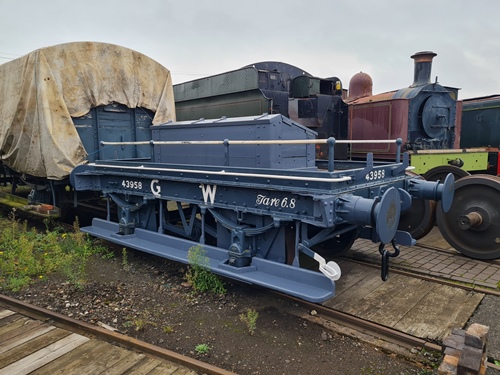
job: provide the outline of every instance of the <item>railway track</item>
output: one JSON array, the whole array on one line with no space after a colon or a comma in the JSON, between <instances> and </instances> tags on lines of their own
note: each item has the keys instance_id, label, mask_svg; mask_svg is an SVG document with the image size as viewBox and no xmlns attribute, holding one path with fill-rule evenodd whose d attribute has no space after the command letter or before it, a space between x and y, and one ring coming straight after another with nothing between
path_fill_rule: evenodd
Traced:
<instances>
[{"instance_id":1,"label":"railway track","mask_svg":"<svg viewBox=\"0 0 500 375\"><path fill-rule=\"evenodd\" d=\"M398 331L327 307L297 299L286 295L280 295L280 297L302 307L301 312L297 315L315 324L321 325L328 330L342 333L384 349L389 352L395 353L413 361L426 360L420 356L421 350L438 353L442 352L442 347L438 344L410 335ZM115 343L123 348L150 355L160 359L188 369L193 372L179 372L185 374L198 374L229 375L233 373L199 361L135 339L82 321L73 319L61 314L32 305L0 294L0 306L14 311L18 313L67 330L103 341ZM303 314L304 310L316 312L313 314ZM2 364L0 351L0 365ZM2 370L0 366L0 374L3 374ZM295 313L288 310L291 315Z\"/></svg>"},{"instance_id":2,"label":"railway track","mask_svg":"<svg viewBox=\"0 0 500 375\"><path fill-rule=\"evenodd\" d=\"M460 257L464 259L470 259L465 256L454 249L449 247L445 247L435 246L426 242L418 241L417 240L416 246L420 248L425 249L452 256ZM494 259L490 260L484 260L482 261L491 264L496 264L500 265L500 259Z\"/></svg>"},{"instance_id":3,"label":"railway track","mask_svg":"<svg viewBox=\"0 0 500 375\"><path fill-rule=\"evenodd\" d=\"M483 288L479 286L466 284L462 284L442 278L433 277L411 271L411 270L396 269L392 268L390 272L393 274L397 274L402 275L440 284L458 288L468 291L472 291L484 294L493 296L500 297L500 291L487 288ZM362 264L372 268L379 268L379 265L373 263L356 260L349 260L350 262Z\"/></svg>"},{"instance_id":4,"label":"railway track","mask_svg":"<svg viewBox=\"0 0 500 375\"><path fill-rule=\"evenodd\" d=\"M323 306L316 304L307 303L303 301L290 298L290 299L304 307L296 315L327 328L349 334L346 330L357 332L355 336L359 338L359 334L363 335L362 339L374 345L383 345L388 351L397 352L403 348L403 355L407 355L411 359L412 355L415 356L415 347L434 352L441 352L442 348L440 341L432 338L423 338L417 335L409 334L398 329L357 316L350 311L343 311L327 305ZM455 281L449 281L437 278L433 275L427 275L416 272L410 269L406 270L392 262L389 276L394 279L395 275L414 278L433 284L442 284L449 288L458 288L469 292L499 296L498 291L472 284L459 284ZM346 262L363 265L370 268L378 275L380 266L378 262L379 257L376 244L371 244L371 251L375 256L371 258L346 260ZM444 254L449 257L465 258L451 249L442 248L433 249L433 246L426 246L426 244L419 244L410 250L418 253L423 251L436 252L436 257ZM365 244L356 242L352 250L356 255L363 256L362 248ZM125 343L129 343L135 340L125 335L121 340ZM143 352L157 355L155 351L160 348L154 347L154 349L147 349ZM495 262L480 261L493 267L498 267ZM109 335L109 331L96 328ZM315 315L304 311L310 312L315 311ZM372 258L378 260L372 262ZM135 350L143 350L136 347ZM285 296L281 298L289 298ZM488 364L493 367L493 364Z\"/></svg>"},{"instance_id":5,"label":"railway track","mask_svg":"<svg viewBox=\"0 0 500 375\"><path fill-rule=\"evenodd\" d=\"M3 342L0 346L0 374L4 375L16 373L17 375L26 374L36 370L52 368L64 373L84 373L92 369L117 374L123 374L132 369L143 371L147 368L151 371L166 371L170 374L177 375L193 375L200 374L223 375L234 375L234 373L186 356L147 343L122 334L93 325L80 320L76 320L55 312L32 305L4 295L0 295L0 312L4 312L3 317L0 313L0 336ZM39 336L50 331L56 326L72 333L67 335L60 333L61 340L54 343L47 341L46 346L35 351L29 341L39 337L36 333L19 328L8 331L4 328L9 324L11 311L35 320L26 320L20 327L42 327L42 332ZM95 341L91 346L101 348L99 355L80 351L77 355L86 357L85 364L76 364L77 360L67 361L62 360L63 355L69 356L70 351L75 350L82 344L91 339ZM8 361L1 355L25 343L25 355L19 356L17 361ZM101 358L107 358L108 351L112 351L111 358L116 364L111 363L103 364ZM113 343L113 345L101 345L101 343ZM136 352L148 354L149 358ZM93 363L98 358L101 363ZM62 340L69 341L60 344ZM124 360L117 360L118 356Z\"/></svg>"},{"instance_id":6,"label":"railway track","mask_svg":"<svg viewBox=\"0 0 500 375\"><path fill-rule=\"evenodd\" d=\"M299 300L289 296L285 296L311 313L298 315L303 318L337 332L353 337L382 348L388 352L395 353L411 360L420 361L419 355L423 352L443 353L445 348L442 344L444 338L451 332L451 328L463 328L485 295L500 298L500 291L471 284L465 284L422 274L415 271L391 268L391 278L399 277L395 283L398 288L388 287L380 283L374 285L373 277L362 277L358 280L344 283L357 285L345 292L342 286L337 288L337 296L321 305ZM356 268L359 264L363 269L362 273L369 273L366 268L378 273L381 265L368 261L346 259L341 261L341 268L350 265ZM432 291L425 297L420 296L421 301L412 308L412 295L423 289L422 285L431 285ZM404 323L395 323L400 319L410 315L418 316L413 327ZM492 369L500 370L497 357L489 356L487 366ZM461 318L457 320L445 318L433 327L434 319L447 315ZM408 310L396 311L400 309L394 301L401 300L409 306ZM414 288L405 288L405 279L414 280ZM429 295L430 303L434 305L434 311L430 311L425 300ZM350 306L345 303L345 299L357 299L359 303L354 303ZM420 330L419 325L426 326L424 331ZM445 295L442 299L436 298L441 294ZM385 315L390 319L379 319ZM440 331L444 326L450 329ZM350 278L348 266L348 273L345 277ZM353 291L354 288L365 292ZM384 288L388 292L379 292ZM393 292L392 298L387 296ZM368 304L367 308L361 306Z\"/></svg>"},{"instance_id":7,"label":"railway track","mask_svg":"<svg viewBox=\"0 0 500 375\"><path fill-rule=\"evenodd\" d=\"M441 353L444 349L440 344L412 335L327 307L297 299L286 295L280 295L280 298L293 301L295 305L301 306L302 313L297 314L302 318L322 326L329 330L346 334L381 348L388 352L395 353L414 361L422 361L426 358L420 354L427 352ZM147 354L182 367L182 371L186 368L192 372L178 372L182 374L196 374L201 373L217 375L228 375L233 373L182 355L173 352L91 324L69 318L65 316L0 294L0 307L7 308L31 318L47 322L67 330L103 341L116 343L121 347L133 351ZM303 314L304 309L315 313L309 314ZM488 363L490 367L500 369L492 363ZM3 371L0 367L0 375Z\"/></svg>"},{"instance_id":8,"label":"railway track","mask_svg":"<svg viewBox=\"0 0 500 375\"><path fill-rule=\"evenodd\" d=\"M301 305L309 311L314 312L308 317L302 315L302 317L331 329L333 324L337 326L347 327L377 340L383 340L386 344L390 344L391 348L400 347L410 350L418 348L436 352L442 352L443 347L439 344L376 323L324 306L319 305L305 301L299 300L293 297L289 297L290 299Z\"/></svg>"},{"instance_id":9,"label":"railway track","mask_svg":"<svg viewBox=\"0 0 500 375\"><path fill-rule=\"evenodd\" d=\"M463 285L473 288L483 288L483 292L495 295L500 288L500 259L486 260L472 259L465 256L454 249L445 241L436 227L425 237L418 241L416 245L411 247L402 247L399 256L390 259L390 274L398 270L412 274L418 277L427 277L447 281L455 285ZM364 240L357 240L344 258L375 266L380 267L381 258L376 246L368 241Z\"/></svg>"},{"instance_id":10,"label":"railway track","mask_svg":"<svg viewBox=\"0 0 500 375\"><path fill-rule=\"evenodd\" d=\"M441 343L428 340L379 324L327 307L296 299L293 297L284 297L294 301L313 313L308 315L301 315L302 318L325 327L330 330L353 337L380 348L387 352L396 354L417 362L421 361L426 362L425 353L431 352L438 355L444 352L445 348ZM487 367L495 370L500 371L500 367L496 363L496 358L488 357Z\"/></svg>"}]
</instances>

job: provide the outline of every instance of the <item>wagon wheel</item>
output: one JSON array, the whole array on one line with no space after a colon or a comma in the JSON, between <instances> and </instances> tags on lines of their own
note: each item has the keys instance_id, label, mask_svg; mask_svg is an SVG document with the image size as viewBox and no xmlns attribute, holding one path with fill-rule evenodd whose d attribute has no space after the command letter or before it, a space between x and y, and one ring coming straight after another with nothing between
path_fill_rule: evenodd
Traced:
<instances>
[{"instance_id":1,"label":"wagon wheel","mask_svg":"<svg viewBox=\"0 0 500 375\"><path fill-rule=\"evenodd\" d=\"M500 258L500 204L500 178L489 175L470 175L457 181L455 187L455 194L451 209L445 214L439 206L437 209L437 223L443 237L457 250L467 256L477 259L493 259Z\"/></svg>"},{"instance_id":2,"label":"wagon wheel","mask_svg":"<svg viewBox=\"0 0 500 375\"><path fill-rule=\"evenodd\" d=\"M435 167L426 172L423 176L424 179L430 181L436 181L440 180L442 183L446 177L450 173L452 173L456 180L466 176L470 176L470 173L462 169L455 166L449 165L443 165L441 166Z\"/></svg>"},{"instance_id":3,"label":"wagon wheel","mask_svg":"<svg viewBox=\"0 0 500 375\"><path fill-rule=\"evenodd\" d=\"M336 236L323 242L313 246L312 249L328 259L337 256L345 254L352 246L354 242L358 237L359 233L359 229L354 229ZM286 258L288 264L292 264L295 255L294 234L292 226L286 226ZM309 229L309 236L312 236L318 232L317 228L311 227Z\"/></svg>"},{"instance_id":4,"label":"wagon wheel","mask_svg":"<svg viewBox=\"0 0 500 375\"><path fill-rule=\"evenodd\" d=\"M431 231L435 224L436 202L437 201L421 199L413 199L411 208L401 214L398 230L409 232L413 238L417 240L423 238Z\"/></svg>"},{"instance_id":5,"label":"wagon wheel","mask_svg":"<svg viewBox=\"0 0 500 375\"><path fill-rule=\"evenodd\" d=\"M416 240L423 238L425 236L431 231L435 224L436 202L432 200L420 199L413 199L411 206L409 209L401 213L398 229L399 230L408 232ZM413 175L416 177L420 175L411 172L407 172L408 175Z\"/></svg>"},{"instance_id":6,"label":"wagon wheel","mask_svg":"<svg viewBox=\"0 0 500 375\"><path fill-rule=\"evenodd\" d=\"M359 232L358 230L352 230L336 236L314 247L314 250L328 258L343 255L351 248L355 240L358 238Z\"/></svg>"}]
</instances>

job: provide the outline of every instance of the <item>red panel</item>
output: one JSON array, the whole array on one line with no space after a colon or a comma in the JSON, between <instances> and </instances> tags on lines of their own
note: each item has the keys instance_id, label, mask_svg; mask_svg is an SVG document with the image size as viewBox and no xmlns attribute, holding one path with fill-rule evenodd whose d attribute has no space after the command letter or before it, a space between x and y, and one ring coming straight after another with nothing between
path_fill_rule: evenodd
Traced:
<instances>
[{"instance_id":1,"label":"red panel","mask_svg":"<svg viewBox=\"0 0 500 375\"><path fill-rule=\"evenodd\" d=\"M349 139L354 140L388 140L402 138L404 144L408 139L408 115L409 101L406 99L392 99L394 100L379 101L371 103L357 104L351 105L349 113L350 118ZM353 155L359 156L364 155L368 152L373 152L375 157L382 158L392 159L396 152L396 145L368 143L366 144L353 144L352 149Z\"/></svg>"}]
</instances>

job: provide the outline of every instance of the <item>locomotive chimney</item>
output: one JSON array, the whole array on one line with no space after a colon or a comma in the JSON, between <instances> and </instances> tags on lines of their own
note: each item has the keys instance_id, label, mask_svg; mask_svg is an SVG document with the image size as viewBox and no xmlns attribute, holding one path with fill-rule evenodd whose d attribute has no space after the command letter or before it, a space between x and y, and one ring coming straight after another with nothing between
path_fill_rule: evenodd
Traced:
<instances>
[{"instance_id":1,"label":"locomotive chimney","mask_svg":"<svg viewBox=\"0 0 500 375\"><path fill-rule=\"evenodd\" d=\"M419 52L411 56L415 63L414 74L414 83L409 87L414 87L424 85L430 83L430 78L433 58L438 54L430 51L425 51L423 52Z\"/></svg>"}]
</instances>

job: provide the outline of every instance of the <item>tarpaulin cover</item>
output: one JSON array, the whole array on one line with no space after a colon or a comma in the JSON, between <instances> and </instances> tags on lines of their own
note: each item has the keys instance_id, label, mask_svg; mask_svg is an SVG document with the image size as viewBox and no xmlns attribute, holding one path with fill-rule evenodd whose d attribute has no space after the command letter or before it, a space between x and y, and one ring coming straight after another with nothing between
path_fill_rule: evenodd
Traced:
<instances>
[{"instance_id":1,"label":"tarpaulin cover","mask_svg":"<svg viewBox=\"0 0 500 375\"><path fill-rule=\"evenodd\" d=\"M36 50L20 58L0 65L0 157L7 166L20 173L57 180L66 177L75 166L85 162L86 152L71 118L84 115L93 107L118 102L130 108L143 107L155 112L154 126L175 119L175 107L170 71L144 54L116 45L93 42L74 42Z\"/></svg>"}]
</instances>

